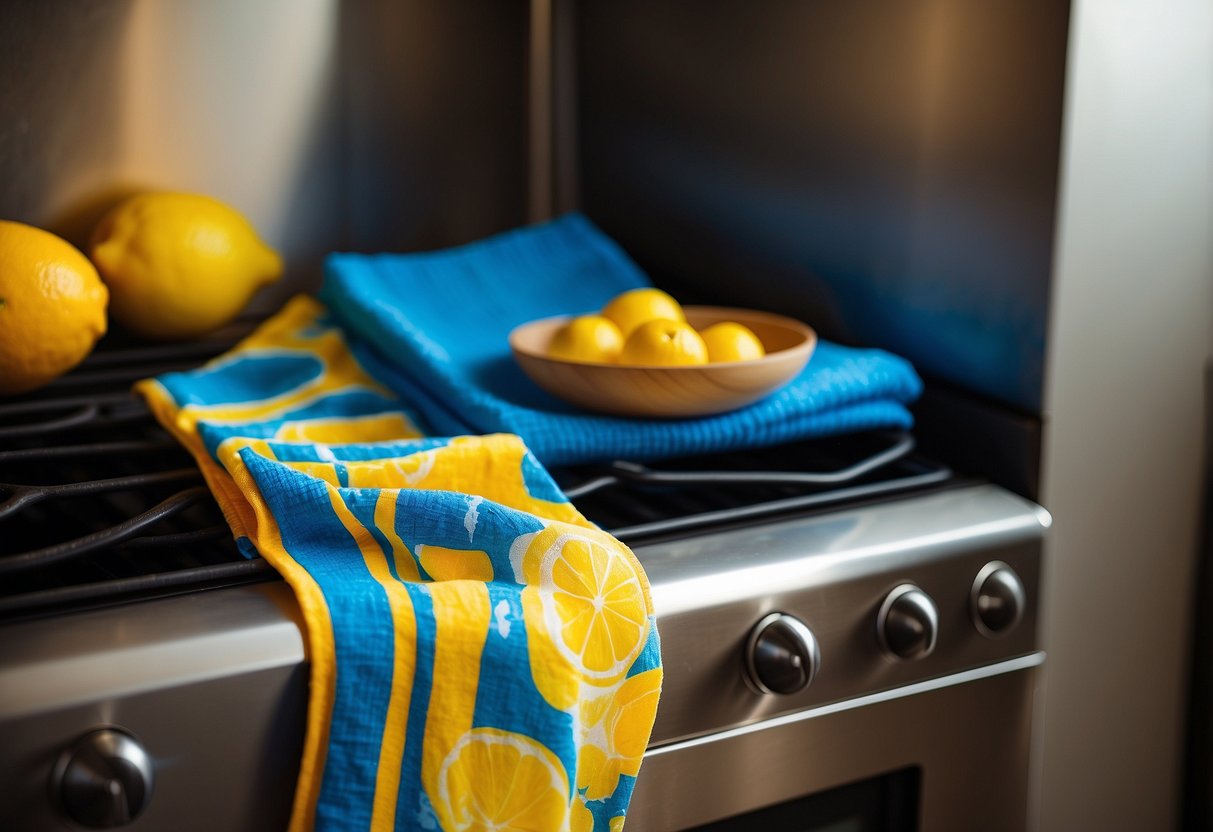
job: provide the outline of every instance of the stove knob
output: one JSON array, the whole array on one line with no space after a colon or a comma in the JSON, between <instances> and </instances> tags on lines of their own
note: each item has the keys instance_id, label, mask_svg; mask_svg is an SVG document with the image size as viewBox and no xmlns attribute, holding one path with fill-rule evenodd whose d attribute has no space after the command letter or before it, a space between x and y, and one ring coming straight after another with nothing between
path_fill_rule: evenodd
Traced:
<instances>
[{"instance_id":1,"label":"stove knob","mask_svg":"<svg viewBox=\"0 0 1213 832\"><path fill-rule=\"evenodd\" d=\"M970 610L975 627L984 635L992 638L1008 633L1016 626L1022 617L1026 604L1026 594L1022 581L1010 566L1000 561L992 561L984 566L975 579L971 592Z\"/></svg>"},{"instance_id":2,"label":"stove knob","mask_svg":"<svg viewBox=\"0 0 1213 832\"><path fill-rule=\"evenodd\" d=\"M808 686L812 681L820 665L820 654L817 640L807 625L796 617L782 613L772 613L761 620L751 632L746 649L747 667L751 681L763 693L791 694Z\"/></svg>"},{"instance_id":3,"label":"stove knob","mask_svg":"<svg viewBox=\"0 0 1213 832\"><path fill-rule=\"evenodd\" d=\"M64 754L56 771L57 790L67 815L76 822L89 828L109 828L129 824L144 810L150 798L153 782L152 761L142 746L130 735L115 729L101 729L86 735Z\"/></svg>"},{"instance_id":4,"label":"stove knob","mask_svg":"<svg viewBox=\"0 0 1213 832\"><path fill-rule=\"evenodd\" d=\"M877 634L880 645L892 658L912 660L924 658L934 651L938 630L938 614L936 606L930 596L913 584L902 584L891 591L884 601L879 611L877 621Z\"/></svg>"}]
</instances>

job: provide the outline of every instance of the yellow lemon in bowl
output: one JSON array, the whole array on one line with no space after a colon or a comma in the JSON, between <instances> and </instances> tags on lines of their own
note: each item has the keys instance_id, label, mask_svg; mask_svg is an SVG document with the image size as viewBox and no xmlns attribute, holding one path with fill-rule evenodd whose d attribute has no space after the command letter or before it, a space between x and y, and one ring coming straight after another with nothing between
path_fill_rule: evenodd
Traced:
<instances>
[{"instance_id":1,"label":"yellow lemon in bowl","mask_svg":"<svg viewBox=\"0 0 1213 832\"><path fill-rule=\"evenodd\" d=\"M672 320L654 320L642 324L627 337L619 357L620 364L659 366L665 367L702 365L709 362L707 348L699 334L687 322Z\"/></svg>"},{"instance_id":2,"label":"yellow lemon in bowl","mask_svg":"<svg viewBox=\"0 0 1213 832\"><path fill-rule=\"evenodd\" d=\"M712 363L746 361L760 359L766 354L763 344L749 327L733 322L720 322L703 329L700 333L707 348L709 359Z\"/></svg>"},{"instance_id":3,"label":"yellow lemon in bowl","mask_svg":"<svg viewBox=\"0 0 1213 832\"><path fill-rule=\"evenodd\" d=\"M585 315L575 318L555 332L546 352L550 357L567 360L604 363L614 362L622 350L623 337L618 327L610 320L600 315Z\"/></svg>"},{"instance_id":4,"label":"yellow lemon in bowl","mask_svg":"<svg viewBox=\"0 0 1213 832\"><path fill-rule=\"evenodd\" d=\"M147 338L165 340L195 337L217 328L235 318L259 288L279 278L283 270L280 256L263 242L247 219L233 208L209 196L166 192L141 194L125 200L108 213L96 227L90 245L90 255L111 292L111 313L123 326Z\"/></svg>"},{"instance_id":5,"label":"yellow lemon in bowl","mask_svg":"<svg viewBox=\"0 0 1213 832\"><path fill-rule=\"evenodd\" d=\"M0 220L0 394L15 394L29 391L41 386L67 371L84 359L107 329L106 310L108 293L95 268L80 251L54 234L22 223Z\"/></svg>"},{"instance_id":6,"label":"yellow lemon in bowl","mask_svg":"<svg viewBox=\"0 0 1213 832\"><path fill-rule=\"evenodd\" d=\"M601 314L615 323L625 339L642 324L655 320L685 321L685 315L679 303L671 296L665 292L654 288L642 288L627 291L616 296L603 307Z\"/></svg>"}]
</instances>

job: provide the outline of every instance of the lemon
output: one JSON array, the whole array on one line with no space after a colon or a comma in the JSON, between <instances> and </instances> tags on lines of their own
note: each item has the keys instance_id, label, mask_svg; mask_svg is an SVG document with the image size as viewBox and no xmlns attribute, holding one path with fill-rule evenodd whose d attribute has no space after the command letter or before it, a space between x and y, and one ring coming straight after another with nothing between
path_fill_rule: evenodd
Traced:
<instances>
[{"instance_id":1,"label":"lemon","mask_svg":"<svg viewBox=\"0 0 1213 832\"><path fill-rule=\"evenodd\" d=\"M743 325L733 322L721 322L703 329L700 334L707 348L709 361L714 362L730 362L754 360L765 356L765 350L762 343L752 331Z\"/></svg>"},{"instance_id":2,"label":"lemon","mask_svg":"<svg viewBox=\"0 0 1213 832\"><path fill-rule=\"evenodd\" d=\"M200 336L230 321L240 312L258 289L281 276L282 258L260 240L255 230L238 211L208 196L177 193L145 193L123 201L104 217L94 231L89 252L111 293L111 311L114 319L139 335L154 339L175 339Z\"/></svg>"},{"instance_id":3,"label":"lemon","mask_svg":"<svg viewBox=\"0 0 1213 832\"><path fill-rule=\"evenodd\" d=\"M619 357L619 364L670 366L700 365L708 363L708 351L703 339L688 323L671 320L654 320L643 324L628 336Z\"/></svg>"},{"instance_id":4,"label":"lemon","mask_svg":"<svg viewBox=\"0 0 1213 832\"><path fill-rule=\"evenodd\" d=\"M528 736L493 728L482 727L469 730L454 746L443 762L438 775L436 808L443 828L466 830L558 830L565 828L569 810L568 781L560 760L547 748Z\"/></svg>"},{"instance_id":5,"label":"lemon","mask_svg":"<svg viewBox=\"0 0 1213 832\"><path fill-rule=\"evenodd\" d=\"M602 315L612 320L619 328L625 340L638 326L650 321L661 319L679 321L685 321L685 316L681 307L675 299L663 291L653 288L642 288L627 291L613 298L602 310Z\"/></svg>"},{"instance_id":6,"label":"lemon","mask_svg":"<svg viewBox=\"0 0 1213 832\"><path fill-rule=\"evenodd\" d=\"M595 315L585 315L573 319L554 334L547 351L549 356L560 359L602 363L609 363L615 360L622 349L623 337L618 327L606 317Z\"/></svg>"},{"instance_id":7,"label":"lemon","mask_svg":"<svg viewBox=\"0 0 1213 832\"><path fill-rule=\"evenodd\" d=\"M97 340L106 330L106 308L108 293L95 268L82 253L64 240L46 231L20 223L0 220L0 394L15 394L35 389L77 365L91 350Z\"/></svg>"}]
</instances>

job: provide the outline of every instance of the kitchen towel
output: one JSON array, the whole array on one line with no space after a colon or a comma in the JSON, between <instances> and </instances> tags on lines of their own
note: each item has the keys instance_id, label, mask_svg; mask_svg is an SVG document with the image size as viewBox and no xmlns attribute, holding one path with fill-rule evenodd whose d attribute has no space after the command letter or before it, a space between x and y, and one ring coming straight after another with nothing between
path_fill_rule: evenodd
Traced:
<instances>
[{"instance_id":1,"label":"kitchen towel","mask_svg":"<svg viewBox=\"0 0 1213 832\"><path fill-rule=\"evenodd\" d=\"M513 361L507 336L516 325L547 316L596 311L617 293L649 284L647 277L617 245L580 214L573 213L544 224L515 230L458 248L423 254L331 255L320 297L351 337L351 344L370 373L409 401L430 431L441 434L505 432L519 434L542 463L553 466L616 458L637 460L769 445L800 439L877 428L908 428L912 421L906 405L920 395L921 382L907 361L881 350L848 348L821 340L807 367L788 386L742 410L710 417L681 420L638 420L590 414L557 400L536 386Z\"/></svg>"},{"instance_id":2,"label":"kitchen towel","mask_svg":"<svg viewBox=\"0 0 1213 832\"><path fill-rule=\"evenodd\" d=\"M421 438L415 411L361 367L323 306L299 297L230 353L193 372L169 374L137 385L157 417L194 455L246 554L264 556L291 584L305 618L311 678L305 745L290 827L294 830L530 829L616 832L623 820L653 722L661 683L660 651L647 579L631 551L579 515L517 435Z\"/></svg>"}]
</instances>

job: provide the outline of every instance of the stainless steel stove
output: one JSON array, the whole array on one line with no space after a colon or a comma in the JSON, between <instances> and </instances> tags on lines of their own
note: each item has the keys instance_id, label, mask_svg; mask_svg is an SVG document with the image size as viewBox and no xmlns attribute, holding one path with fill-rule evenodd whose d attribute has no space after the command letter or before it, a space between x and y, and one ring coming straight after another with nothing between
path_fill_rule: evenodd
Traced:
<instances>
[{"instance_id":1,"label":"stainless steel stove","mask_svg":"<svg viewBox=\"0 0 1213 832\"><path fill-rule=\"evenodd\" d=\"M632 545L649 574L663 640L666 681L654 733L629 814L628 829L1023 829L1027 822L1028 761L1036 667L1042 663L1036 627L1041 537L1050 520L1042 509L993 485L961 479L945 467L917 456L907 436L860 435L745 453L644 464L624 462L557 472L558 479L585 514ZM265 830L285 827L301 746L308 674L301 622L290 592L262 562L240 557L188 457L163 434L125 389L134 378L199 363L231 342L222 338L177 350L109 349L47 391L0 406L0 543L0 780L0 829L67 830L111 826L142 830Z\"/></svg>"}]
</instances>

